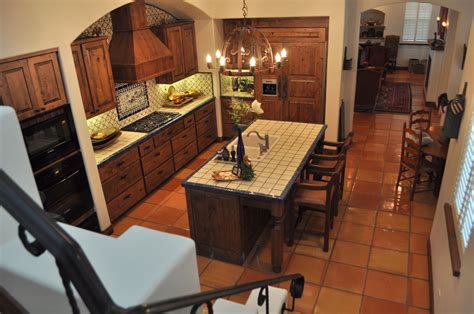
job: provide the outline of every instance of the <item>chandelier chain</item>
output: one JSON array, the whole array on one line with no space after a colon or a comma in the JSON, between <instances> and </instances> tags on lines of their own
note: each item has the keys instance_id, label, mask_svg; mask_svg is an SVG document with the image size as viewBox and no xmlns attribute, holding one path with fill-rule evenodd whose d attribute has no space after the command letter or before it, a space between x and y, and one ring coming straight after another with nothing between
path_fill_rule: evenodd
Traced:
<instances>
[{"instance_id":1,"label":"chandelier chain","mask_svg":"<svg viewBox=\"0 0 474 314\"><path fill-rule=\"evenodd\" d=\"M248 7L246 3L246 0L243 0L243 4L242 11L244 19L245 21L247 14L248 16Z\"/></svg>"}]
</instances>

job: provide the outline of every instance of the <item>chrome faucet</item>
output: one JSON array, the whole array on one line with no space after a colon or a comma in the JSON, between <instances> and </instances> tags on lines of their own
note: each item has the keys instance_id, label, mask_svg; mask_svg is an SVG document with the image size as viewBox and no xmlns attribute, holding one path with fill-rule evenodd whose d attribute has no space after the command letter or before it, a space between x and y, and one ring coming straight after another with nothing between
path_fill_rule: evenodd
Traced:
<instances>
[{"instance_id":1,"label":"chrome faucet","mask_svg":"<svg viewBox=\"0 0 474 314\"><path fill-rule=\"evenodd\" d=\"M255 133L259 139L263 140L265 141L264 152L268 151L269 148L270 150L269 141L269 135L267 134L265 134L263 138L258 132L254 130L247 133L247 137L248 137L253 133Z\"/></svg>"}]
</instances>

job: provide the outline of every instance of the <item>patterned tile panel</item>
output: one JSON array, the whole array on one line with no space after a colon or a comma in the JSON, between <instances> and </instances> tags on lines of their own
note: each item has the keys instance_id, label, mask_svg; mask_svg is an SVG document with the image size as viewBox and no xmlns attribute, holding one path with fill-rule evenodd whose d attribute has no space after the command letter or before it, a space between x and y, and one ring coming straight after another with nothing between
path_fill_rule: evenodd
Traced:
<instances>
[{"instance_id":1,"label":"patterned tile panel","mask_svg":"<svg viewBox=\"0 0 474 314\"><path fill-rule=\"evenodd\" d=\"M262 134L267 134L279 137L279 140L274 145L264 160L258 162L253 164L256 177L251 181L216 182L211 176L214 171L224 171L232 169L232 165L224 164L211 160L206 163L184 183L203 185L211 189L215 187L228 189L251 194L259 194L263 196L274 198L278 198L282 196L293 179L295 174L323 129L323 125L292 122L265 120L257 120L243 133L244 137L249 131L255 130Z\"/></svg>"}]
</instances>

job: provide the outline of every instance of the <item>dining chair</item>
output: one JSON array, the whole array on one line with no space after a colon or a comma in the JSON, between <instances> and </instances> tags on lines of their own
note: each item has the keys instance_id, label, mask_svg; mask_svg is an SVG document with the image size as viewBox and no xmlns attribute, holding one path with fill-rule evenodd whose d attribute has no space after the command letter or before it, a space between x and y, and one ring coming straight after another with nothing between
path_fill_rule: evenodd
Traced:
<instances>
[{"instance_id":1,"label":"dining chair","mask_svg":"<svg viewBox=\"0 0 474 314\"><path fill-rule=\"evenodd\" d=\"M409 128L414 129L419 129L424 131L428 131L431 125L431 120L432 114L431 110L418 110L413 112L412 110L410 113L409 124Z\"/></svg>"},{"instance_id":2,"label":"dining chair","mask_svg":"<svg viewBox=\"0 0 474 314\"><path fill-rule=\"evenodd\" d=\"M339 198L339 181L342 163L344 155L326 156L319 158L336 161L334 168L330 166L317 165L309 163L306 167L305 172L309 175L315 177L326 177L330 179L326 180L303 179L296 183L293 193L292 203L292 207L290 211L292 217L296 211L298 214L296 221L290 228L289 237L290 246L294 240L294 232L297 226L302 219L303 213L307 210L323 213L325 221L323 233L324 238L323 251L328 252L329 246L329 236L330 230L333 226L334 213L338 206ZM293 219L289 219L291 224ZM315 234L321 234L319 231Z\"/></svg>"},{"instance_id":3,"label":"dining chair","mask_svg":"<svg viewBox=\"0 0 474 314\"><path fill-rule=\"evenodd\" d=\"M429 186L433 181L433 176L437 171L437 167L431 162L424 158L422 151L422 133L406 127L406 121L403 127L401 161L396 186L397 190L402 181L412 181L411 186L410 200L413 200L415 193L433 190L432 188L421 190L416 189L417 185L423 183L429 183ZM429 180L422 181L421 179L423 175L429 175Z\"/></svg>"}]
</instances>

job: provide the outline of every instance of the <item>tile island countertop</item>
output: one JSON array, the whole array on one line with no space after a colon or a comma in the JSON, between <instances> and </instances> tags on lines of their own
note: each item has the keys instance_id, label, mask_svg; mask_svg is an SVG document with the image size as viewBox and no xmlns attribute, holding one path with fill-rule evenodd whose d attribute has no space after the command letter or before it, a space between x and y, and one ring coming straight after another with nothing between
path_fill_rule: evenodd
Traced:
<instances>
[{"instance_id":1,"label":"tile island countertop","mask_svg":"<svg viewBox=\"0 0 474 314\"><path fill-rule=\"evenodd\" d=\"M214 96L203 96L195 100L180 108L175 108L163 107L158 111L179 113L180 115L172 120L149 133L125 131L121 131L122 133L114 143L104 148L95 150L94 152L97 165L99 165L107 161L136 144L138 144L175 122L183 118L188 114L200 107L214 100Z\"/></svg>"},{"instance_id":2,"label":"tile island countertop","mask_svg":"<svg viewBox=\"0 0 474 314\"><path fill-rule=\"evenodd\" d=\"M250 181L241 181L219 182L214 180L211 176L214 171L222 171L231 170L233 165L216 162L214 156L183 181L183 186L213 191L219 191L239 194L245 196L253 195L258 198L285 200L290 190L322 136L326 127L325 125L282 121L262 120L257 120L248 127L243 133L244 138L249 131L258 131L260 135L278 136L279 140L270 149L267 156L261 161L253 163L255 177Z\"/></svg>"}]
</instances>

